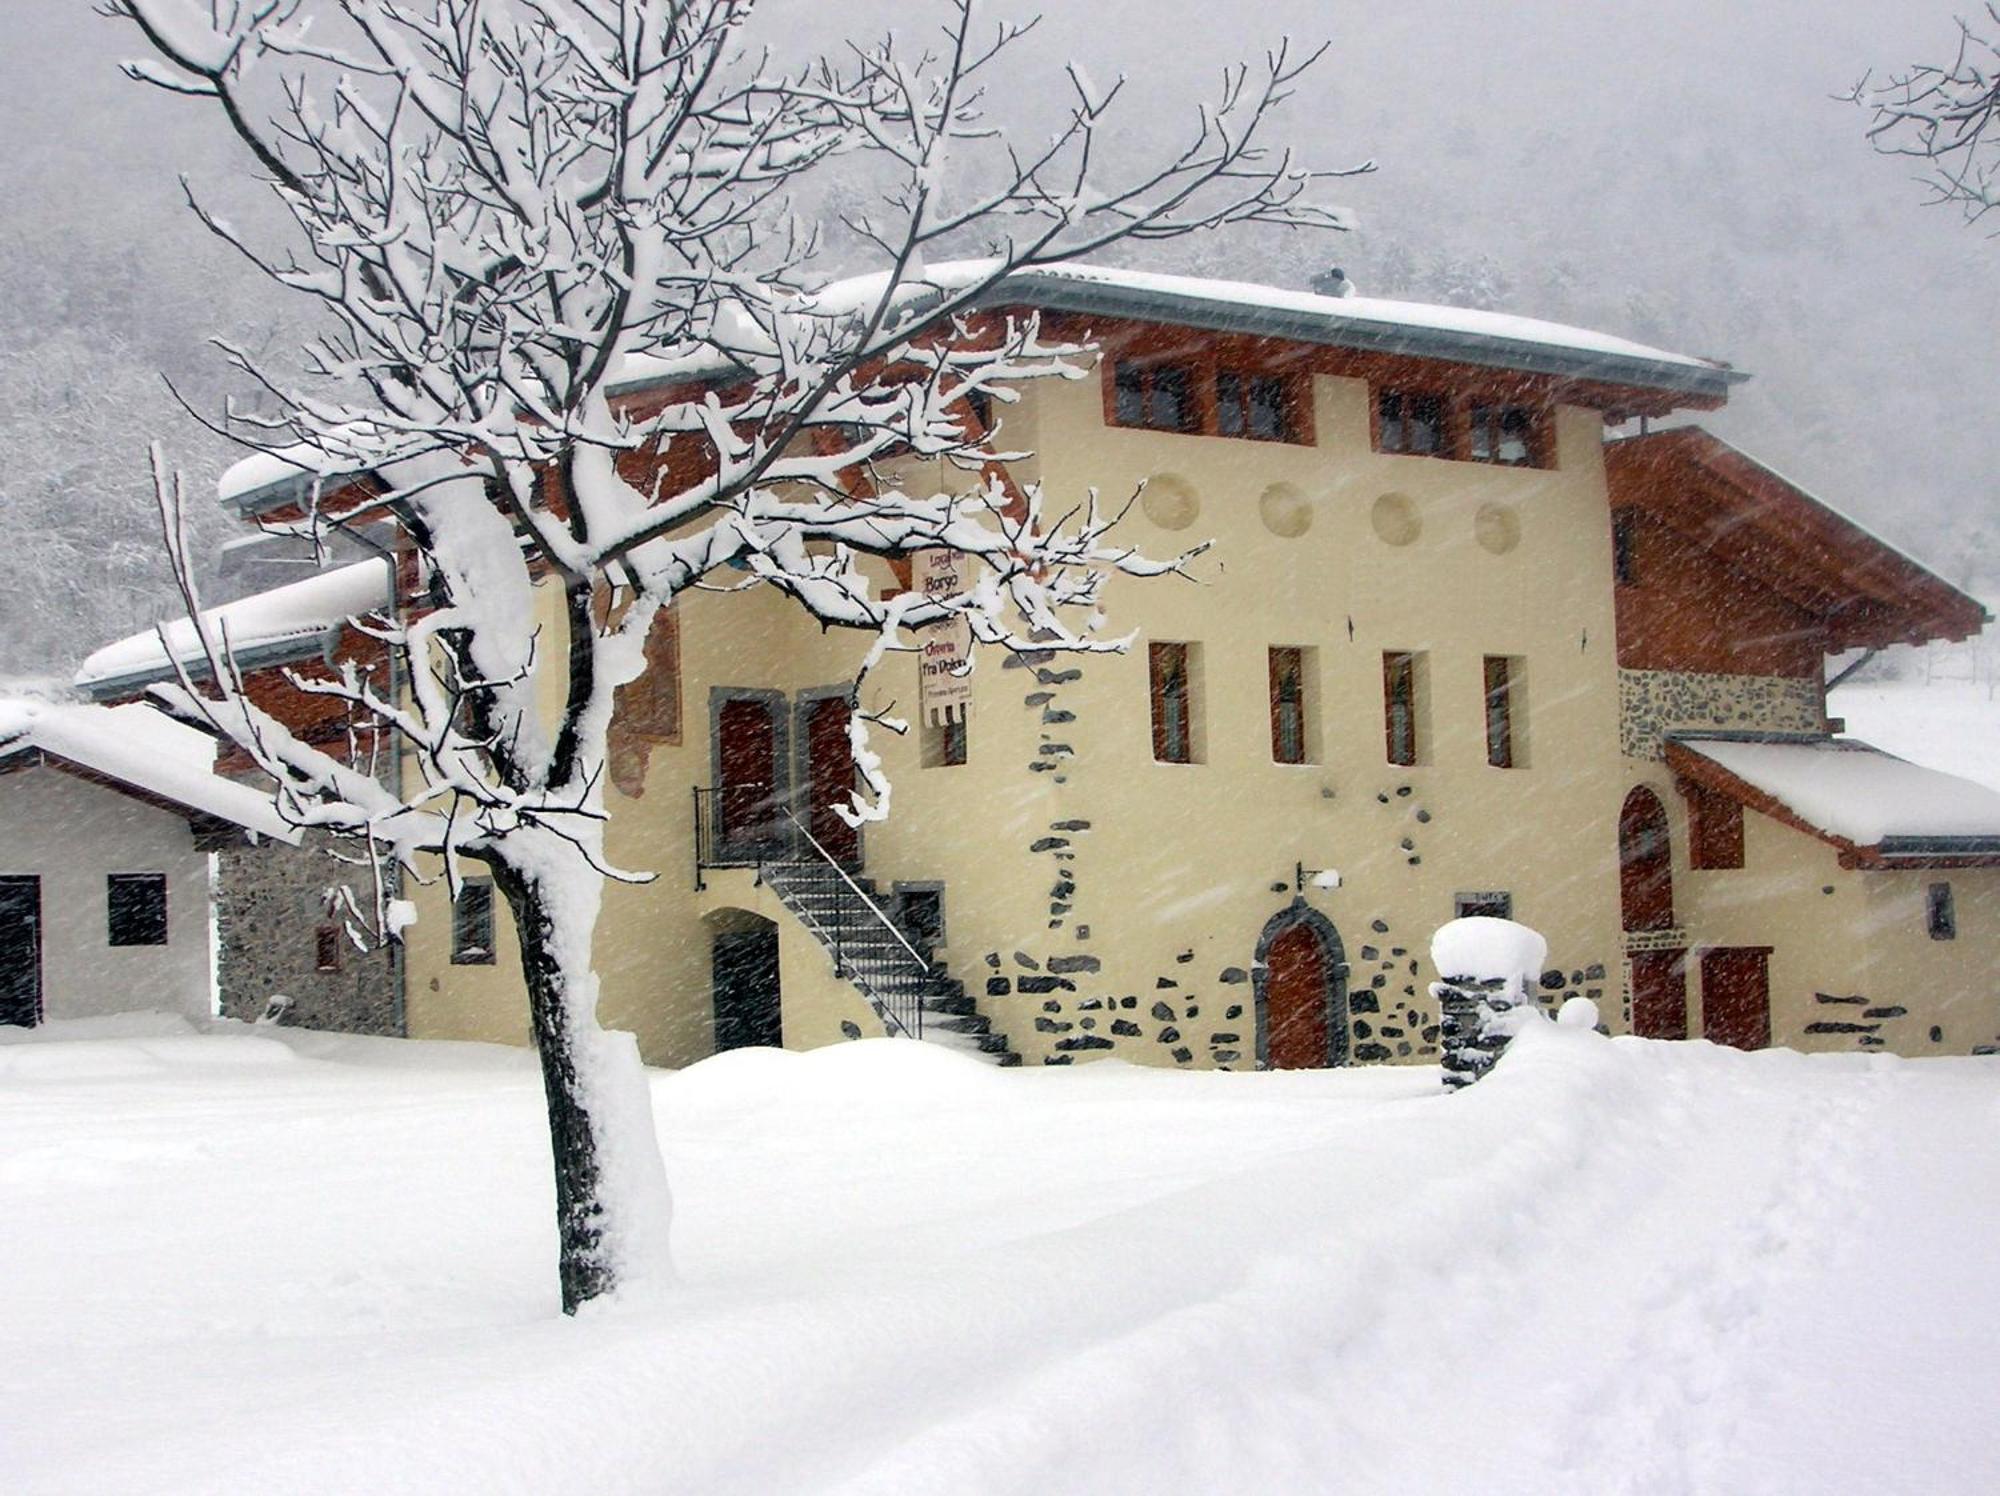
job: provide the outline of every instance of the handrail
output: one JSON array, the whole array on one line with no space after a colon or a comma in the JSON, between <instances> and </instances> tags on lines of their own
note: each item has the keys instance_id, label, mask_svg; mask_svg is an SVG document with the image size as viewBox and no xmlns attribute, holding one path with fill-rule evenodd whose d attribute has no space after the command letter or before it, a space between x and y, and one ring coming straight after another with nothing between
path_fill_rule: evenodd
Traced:
<instances>
[{"instance_id":1,"label":"handrail","mask_svg":"<svg viewBox=\"0 0 2000 1496\"><path fill-rule=\"evenodd\" d=\"M883 926L889 931L909 954L923 974L928 975L932 966L906 938L902 932L860 887L837 860L833 858L791 810L787 808L784 813L805 839L836 872Z\"/></svg>"}]
</instances>

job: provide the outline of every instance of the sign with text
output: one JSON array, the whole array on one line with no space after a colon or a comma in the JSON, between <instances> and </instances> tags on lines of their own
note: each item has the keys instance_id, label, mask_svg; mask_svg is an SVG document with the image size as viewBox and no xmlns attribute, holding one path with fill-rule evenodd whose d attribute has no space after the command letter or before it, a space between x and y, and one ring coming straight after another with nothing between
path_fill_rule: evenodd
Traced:
<instances>
[{"instance_id":1,"label":"sign with text","mask_svg":"<svg viewBox=\"0 0 2000 1496\"><path fill-rule=\"evenodd\" d=\"M954 618L920 629L916 634L919 645L920 712L924 720L934 723L964 718L970 701L971 629L964 618ZM967 590L971 560L943 547L915 551L913 563L913 589L927 598L951 598Z\"/></svg>"}]
</instances>

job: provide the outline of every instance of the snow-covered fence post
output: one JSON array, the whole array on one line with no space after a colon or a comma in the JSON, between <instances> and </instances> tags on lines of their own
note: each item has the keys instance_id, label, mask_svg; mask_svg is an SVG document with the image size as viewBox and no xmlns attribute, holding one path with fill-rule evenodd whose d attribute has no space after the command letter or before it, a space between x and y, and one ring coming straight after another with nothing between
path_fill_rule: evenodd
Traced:
<instances>
[{"instance_id":1,"label":"snow-covered fence post","mask_svg":"<svg viewBox=\"0 0 2000 1496\"><path fill-rule=\"evenodd\" d=\"M1474 915L1449 922L1434 934L1431 947L1432 963L1442 979L1430 988L1439 1005L1445 1087L1455 1089L1473 1084L1490 1070L1522 1023L1535 1016L1534 984L1547 958L1547 941L1536 931L1509 920Z\"/></svg>"}]
</instances>

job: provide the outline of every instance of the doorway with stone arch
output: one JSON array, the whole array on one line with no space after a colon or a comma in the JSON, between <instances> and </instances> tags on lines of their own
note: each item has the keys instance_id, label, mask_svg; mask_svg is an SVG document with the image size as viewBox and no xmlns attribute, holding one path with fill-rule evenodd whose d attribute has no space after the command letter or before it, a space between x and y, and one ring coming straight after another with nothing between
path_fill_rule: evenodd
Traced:
<instances>
[{"instance_id":1,"label":"doorway with stone arch","mask_svg":"<svg viewBox=\"0 0 2000 1496\"><path fill-rule=\"evenodd\" d=\"M1253 974L1257 1025L1257 1058L1260 1069L1326 1068L1348 1064L1349 1026L1345 949L1333 923L1299 899L1266 923L1258 943Z\"/></svg>"}]
</instances>

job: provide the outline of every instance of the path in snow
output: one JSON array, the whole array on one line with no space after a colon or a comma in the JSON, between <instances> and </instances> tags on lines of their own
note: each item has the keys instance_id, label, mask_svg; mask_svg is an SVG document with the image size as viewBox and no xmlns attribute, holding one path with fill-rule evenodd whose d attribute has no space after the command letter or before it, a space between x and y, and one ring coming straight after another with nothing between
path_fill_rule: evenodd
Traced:
<instances>
[{"instance_id":1,"label":"path in snow","mask_svg":"<svg viewBox=\"0 0 2000 1496\"><path fill-rule=\"evenodd\" d=\"M656 1104L678 1193L681 1288L671 1304L563 1320L554 1314L549 1197L533 1065L504 1050L236 1033L0 1046L0 1354L17 1369L0 1420L0 1487L11 1491L1036 1492L1811 1492L2000 1490L1992 1428L2000 1368L2000 1062L1760 1055L1597 1037L1549 1027L1469 1093L1442 1096L1433 1069L1252 1076L1159 1074L1116 1065L1022 1075L889 1040L811 1054L738 1053L656 1081Z\"/></svg>"}]
</instances>

